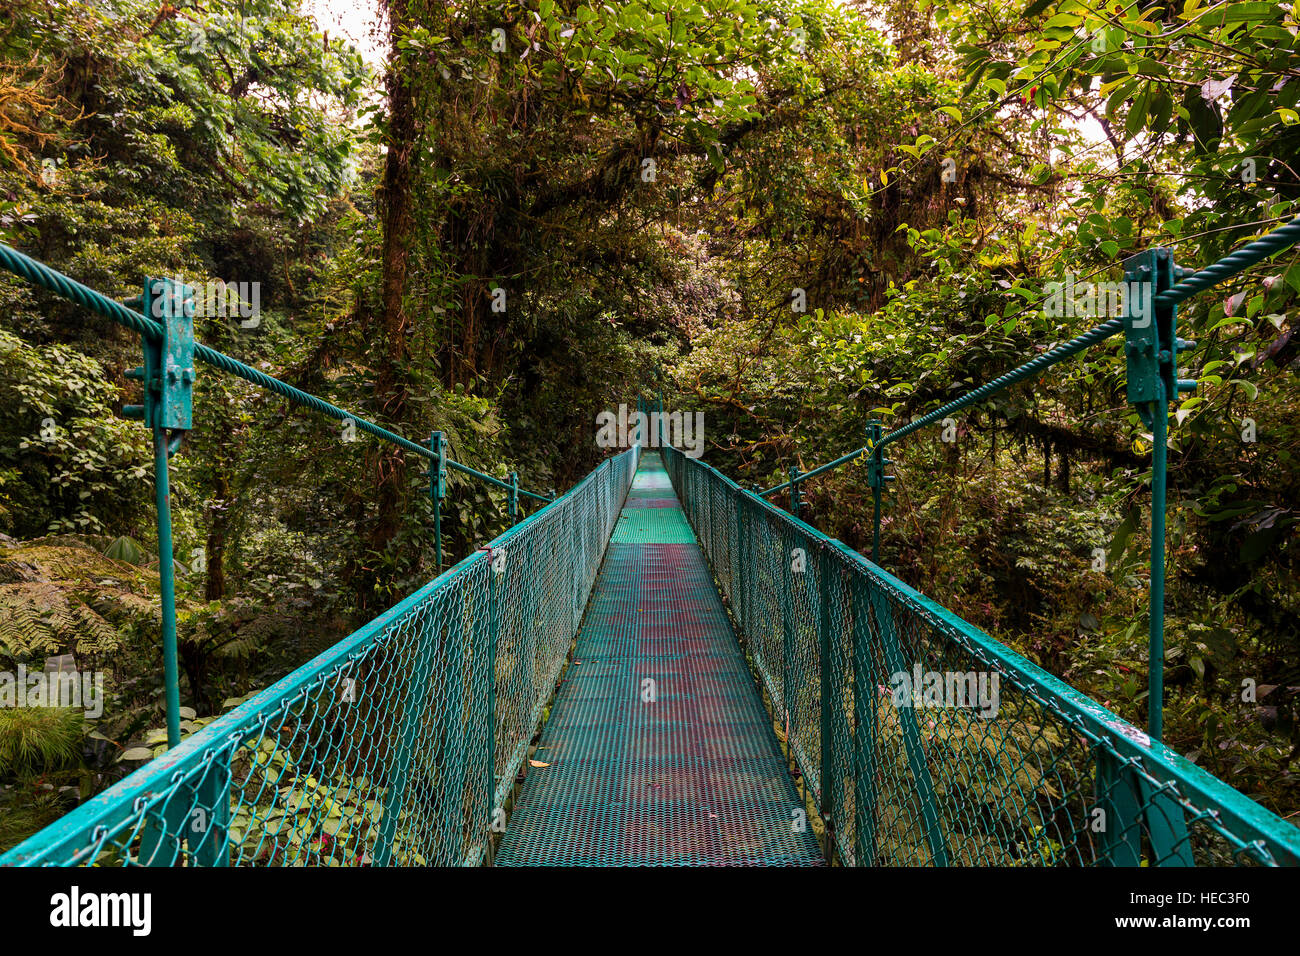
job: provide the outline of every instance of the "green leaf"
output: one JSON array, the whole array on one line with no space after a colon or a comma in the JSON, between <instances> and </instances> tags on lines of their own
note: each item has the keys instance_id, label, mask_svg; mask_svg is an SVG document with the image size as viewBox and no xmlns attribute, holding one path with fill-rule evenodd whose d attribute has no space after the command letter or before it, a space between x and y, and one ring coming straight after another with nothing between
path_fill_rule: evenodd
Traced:
<instances>
[{"instance_id":1,"label":"green leaf","mask_svg":"<svg viewBox=\"0 0 1300 956\"><path fill-rule=\"evenodd\" d=\"M1108 566L1117 566L1127 546L1128 541L1137 529L1137 513L1135 509L1130 509L1113 536L1110 550L1107 556Z\"/></svg>"}]
</instances>

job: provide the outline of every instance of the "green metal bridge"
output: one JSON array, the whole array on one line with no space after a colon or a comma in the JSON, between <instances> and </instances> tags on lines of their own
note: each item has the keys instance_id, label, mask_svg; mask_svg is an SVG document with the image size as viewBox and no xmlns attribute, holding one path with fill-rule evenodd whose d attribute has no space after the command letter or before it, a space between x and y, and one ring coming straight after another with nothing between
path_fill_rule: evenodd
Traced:
<instances>
[{"instance_id":1,"label":"green metal bridge","mask_svg":"<svg viewBox=\"0 0 1300 956\"><path fill-rule=\"evenodd\" d=\"M863 447L764 492L749 490L667 444L662 419L559 498L530 492L451 460L443 435L415 443L192 341L188 287L149 279L140 301L119 304L1 244L0 267L141 333L146 404L136 411L154 435L170 750L0 858L8 866L455 865L942 865L1077 866L1300 865L1300 830L1161 744L1165 427L1170 401L1196 384L1178 378L1177 303L1300 240L1300 218L1202 271L1179 270L1163 249L1127 261L1128 280L1143 285L1153 306L1104 323L970 393L888 433L874 425ZM798 517L802 481L864 457L879 519L888 480L885 446L1120 333L1125 339L1129 397L1153 428L1150 723L1141 731ZM195 360L247 380L427 459L435 505L444 497L450 468L507 491L513 515L522 496L544 506L312 661L182 741L180 731L167 460L190 421ZM789 511L768 499L787 490Z\"/></svg>"}]
</instances>

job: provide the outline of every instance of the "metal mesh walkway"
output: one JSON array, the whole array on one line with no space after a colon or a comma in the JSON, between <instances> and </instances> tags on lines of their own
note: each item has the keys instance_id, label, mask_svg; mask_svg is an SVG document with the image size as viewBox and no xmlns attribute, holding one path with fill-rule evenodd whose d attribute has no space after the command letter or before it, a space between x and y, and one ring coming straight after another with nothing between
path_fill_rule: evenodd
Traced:
<instances>
[{"instance_id":1,"label":"metal mesh walkway","mask_svg":"<svg viewBox=\"0 0 1300 956\"><path fill-rule=\"evenodd\" d=\"M819 865L822 857L746 663L702 555L657 453L645 454L609 546L577 639L575 655L534 757L545 766L531 766L495 861L499 865Z\"/></svg>"}]
</instances>

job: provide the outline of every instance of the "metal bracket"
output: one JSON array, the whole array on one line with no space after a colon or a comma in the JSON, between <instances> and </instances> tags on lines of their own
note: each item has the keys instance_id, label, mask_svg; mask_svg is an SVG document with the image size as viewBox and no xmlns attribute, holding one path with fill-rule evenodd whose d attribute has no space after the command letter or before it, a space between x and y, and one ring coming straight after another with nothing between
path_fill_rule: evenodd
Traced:
<instances>
[{"instance_id":1,"label":"metal bracket","mask_svg":"<svg viewBox=\"0 0 1300 956\"><path fill-rule=\"evenodd\" d=\"M447 469L446 464L446 452L447 440L445 434L440 431L433 431L427 444L431 451L436 457L436 462L425 474L429 479L429 493L435 502L440 502L445 498Z\"/></svg>"},{"instance_id":2,"label":"metal bracket","mask_svg":"<svg viewBox=\"0 0 1300 956\"><path fill-rule=\"evenodd\" d=\"M141 302L143 314L161 322L164 334L161 340L142 337L143 366L126 372L126 378L143 382L144 405L126 405L122 411L125 417L143 421L150 429L163 429L177 434L192 429L192 393L195 376L194 359L195 343L193 329L194 300L192 288L178 280L146 278ZM181 436L173 433L169 442L169 451L174 452Z\"/></svg>"},{"instance_id":3,"label":"metal bracket","mask_svg":"<svg viewBox=\"0 0 1300 956\"><path fill-rule=\"evenodd\" d=\"M427 444L431 452L436 456L436 460L424 474L429 480L429 493L433 502L435 533L435 547L438 573L442 573L443 553L441 527L441 503L446 494L447 458L447 439L442 431L432 431Z\"/></svg>"},{"instance_id":4,"label":"metal bracket","mask_svg":"<svg viewBox=\"0 0 1300 956\"><path fill-rule=\"evenodd\" d=\"M1169 249L1158 247L1140 253L1125 260L1124 314L1125 350L1127 365L1127 398L1135 405L1144 424L1152 428L1152 408L1155 403L1175 401L1181 393L1195 390L1197 382L1178 378L1178 354L1194 347L1196 343L1179 339L1176 334L1177 306L1158 303L1157 297L1193 271L1175 265Z\"/></svg>"},{"instance_id":5,"label":"metal bracket","mask_svg":"<svg viewBox=\"0 0 1300 956\"><path fill-rule=\"evenodd\" d=\"M869 488L884 490L888 482L896 481L896 476L884 474L886 466L894 464L892 460L883 457L877 446L884 435L880 421L870 421L867 426L867 439L866 450L870 453L867 458L867 480Z\"/></svg>"}]
</instances>

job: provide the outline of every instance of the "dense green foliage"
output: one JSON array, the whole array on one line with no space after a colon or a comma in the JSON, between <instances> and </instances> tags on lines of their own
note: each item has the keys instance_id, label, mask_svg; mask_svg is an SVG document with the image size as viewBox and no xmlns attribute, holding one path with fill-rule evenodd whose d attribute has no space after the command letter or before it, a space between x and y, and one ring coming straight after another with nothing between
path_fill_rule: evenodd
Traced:
<instances>
[{"instance_id":1,"label":"dense green foliage","mask_svg":"<svg viewBox=\"0 0 1300 956\"><path fill-rule=\"evenodd\" d=\"M859 446L869 419L899 425L1096 323L1041 308L1051 280L1118 280L1124 256L1164 244L1186 265L1207 262L1300 211L1297 21L1291 7L1267 3L1106 4L789 0L383 4L388 63L371 66L286 0L156 6L141 0L0 0L0 238L112 296L131 296L145 274L260 284L258 321L212 314L195 321L200 340L415 439L444 429L456 459L540 490L567 487L596 463L594 414L658 387L671 407L705 410L708 460L740 480L767 485ZM159 738L151 461L145 430L117 414L140 390L122 374L140 361L136 337L17 281L1 280L0 305L0 671L63 653L109 673L106 715L92 725L42 714L0 722L0 804L13 810L0 848L135 764ZM884 523L883 565L1138 724L1145 720L1146 508L1151 435L1124 399L1123 356L1112 343L959 417L952 443L933 429L900 445ZM1179 318L1201 346L1187 361L1203 387L1172 414L1167 735L1169 743L1282 813L1300 808L1300 641L1296 635L1297 344L1292 341L1300 268L1289 253L1194 301ZM195 392L195 428L173 462L184 699L197 723L286 672L428 579L436 568L423 464L206 369ZM807 485L811 521L858 547L870 542L871 504L861 467L849 467ZM503 495L453 475L443 528L456 559L506 527Z\"/></svg>"}]
</instances>

